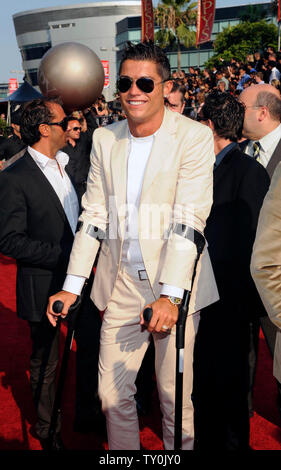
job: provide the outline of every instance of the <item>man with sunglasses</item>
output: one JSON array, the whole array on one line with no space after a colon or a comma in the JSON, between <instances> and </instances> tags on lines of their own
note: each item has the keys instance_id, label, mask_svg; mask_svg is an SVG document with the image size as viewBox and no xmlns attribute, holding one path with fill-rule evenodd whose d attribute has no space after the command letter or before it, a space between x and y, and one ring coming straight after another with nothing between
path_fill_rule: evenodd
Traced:
<instances>
[{"instance_id":1,"label":"man with sunglasses","mask_svg":"<svg viewBox=\"0 0 281 470\"><path fill-rule=\"evenodd\" d=\"M90 110L86 109L83 113L87 123L87 130L83 132L80 121L75 117L69 117L67 131L66 130L67 138L67 145L61 150L69 156L69 162L67 166L67 170L74 181L81 197L82 197L86 189L86 184L90 163L90 156L92 141L92 137L94 130L98 127L94 116Z\"/></svg>"},{"instance_id":2,"label":"man with sunglasses","mask_svg":"<svg viewBox=\"0 0 281 470\"><path fill-rule=\"evenodd\" d=\"M69 157L59 150L66 145L66 130L69 122L58 100L45 101L40 99L30 102L24 110L21 119L21 137L28 147L24 156L0 174L0 252L15 259L17 263L17 313L20 318L28 321L32 340L32 352L30 360L30 379L33 397L37 413L37 419L34 430L44 449L47 444L47 440L55 392L55 379L59 353L59 328L52 328L46 318L45 313L49 295L61 288L63 282L76 228L79 210L79 200L65 168ZM53 450L62 450L63 446L58 427Z\"/></svg>"},{"instance_id":3,"label":"man with sunglasses","mask_svg":"<svg viewBox=\"0 0 281 470\"><path fill-rule=\"evenodd\" d=\"M86 192L83 199L84 210L75 239L66 280L62 291L50 298L47 315L54 327L58 317L52 310L53 301L60 300L64 303L63 316L67 315L69 306L74 302L91 270L101 243L92 296L93 301L104 314L101 332L99 368L99 393L107 422L109 449L127 449L136 450L140 448L138 417L134 397L136 391L135 380L150 341L154 339L156 360L155 368L163 420L163 439L165 449L172 449L174 445L175 367L176 363L175 326L178 316L178 308L185 289L190 289L197 249L194 239L198 231L202 233L212 204L212 171L214 155L212 134L208 128L164 107L164 96L171 92L170 66L165 53L151 42L134 45L129 43L121 62L118 84L121 104L128 119L94 131L91 163ZM217 300L217 289L206 249L199 264L186 325L185 359L184 366L183 449L193 449L193 408L191 399L192 381L193 344L200 317L199 310ZM146 326L142 312L147 305L154 311L150 322Z\"/></svg>"}]
</instances>

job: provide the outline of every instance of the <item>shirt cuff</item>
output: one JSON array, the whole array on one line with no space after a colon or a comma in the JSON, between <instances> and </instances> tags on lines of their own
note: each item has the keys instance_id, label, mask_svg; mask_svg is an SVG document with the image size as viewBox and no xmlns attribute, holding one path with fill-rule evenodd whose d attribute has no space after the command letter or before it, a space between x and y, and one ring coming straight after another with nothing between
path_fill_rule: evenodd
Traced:
<instances>
[{"instance_id":1,"label":"shirt cuff","mask_svg":"<svg viewBox=\"0 0 281 470\"><path fill-rule=\"evenodd\" d=\"M62 290L78 295L80 295L84 284L86 279L85 277L74 275L68 274L65 279L65 281Z\"/></svg>"},{"instance_id":2,"label":"shirt cuff","mask_svg":"<svg viewBox=\"0 0 281 470\"><path fill-rule=\"evenodd\" d=\"M175 297L183 299L184 289L173 286L167 284L163 284L162 287L160 294L161 295L166 295Z\"/></svg>"}]
</instances>

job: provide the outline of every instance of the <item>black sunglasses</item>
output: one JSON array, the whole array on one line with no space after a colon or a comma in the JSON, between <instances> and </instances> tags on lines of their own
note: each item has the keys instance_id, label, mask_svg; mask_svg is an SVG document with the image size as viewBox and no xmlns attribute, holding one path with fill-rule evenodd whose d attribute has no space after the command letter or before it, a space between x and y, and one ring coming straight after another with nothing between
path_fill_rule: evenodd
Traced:
<instances>
[{"instance_id":1,"label":"black sunglasses","mask_svg":"<svg viewBox=\"0 0 281 470\"><path fill-rule=\"evenodd\" d=\"M66 116L62 121L58 122L53 122L47 123L45 122L41 124L46 124L52 126L52 125L56 125L60 126L63 129L64 133L67 129L69 120L69 117Z\"/></svg>"},{"instance_id":2,"label":"black sunglasses","mask_svg":"<svg viewBox=\"0 0 281 470\"><path fill-rule=\"evenodd\" d=\"M77 131L79 131L77 130L81 131L81 127L74 127L71 129L69 130Z\"/></svg>"},{"instance_id":3,"label":"black sunglasses","mask_svg":"<svg viewBox=\"0 0 281 470\"><path fill-rule=\"evenodd\" d=\"M135 82L138 88L142 91L146 93L151 93L154 89L155 84L153 79L146 77L139 77ZM117 80L117 85L119 92L124 93L128 91L131 87L134 81L134 80L127 76L122 76ZM159 83L163 83L167 80L164 80Z\"/></svg>"}]
</instances>

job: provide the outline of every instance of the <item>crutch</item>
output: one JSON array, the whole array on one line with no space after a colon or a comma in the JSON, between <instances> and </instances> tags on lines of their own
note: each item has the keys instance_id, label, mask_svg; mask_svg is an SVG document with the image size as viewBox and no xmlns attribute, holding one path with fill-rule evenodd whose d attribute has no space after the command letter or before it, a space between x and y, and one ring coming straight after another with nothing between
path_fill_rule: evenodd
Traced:
<instances>
[{"instance_id":1,"label":"crutch","mask_svg":"<svg viewBox=\"0 0 281 470\"><path fill-rule=\"evenodd\" d=\"M187 290L184 291L183 299L179 309L179 314L176 326L176 372L175 395L175 408L174 431L174 450L180 450L182 446L182 423L183 381L184 359L185 329L186 320L188 312L191 293L196 273L197 264L205 246L205 238L201 233L192 228L180 224L176 224L174 232L189 239L195 243L197 250L197 255L194 266L190 292ZM143 317L146 322L149 323L153 312L151 308L146 308L143 313Z\"/></svg>"},{"instance_id":2,"label":"crutch","mask_svg":"<svg viewBox=\"0 0 281 470\"><path fill-rule=\"evenodd\" d=\"M57 385L56 393L54 401L50 425L48 436L48 450L51 451L53 447L54 437L56 433L56 430L58 418L61 411L61 404L64 385L66 376L69 357L72 346L72 343L76 327L79 310L82 300L82 292L81 295L77 297L76 301L70 306L68 313L70 316L68 319L68 323L67 332L63 354L61 364ZM59 301L54 301L53 308L54 313L61 313L63 308L63 302ZM58 320L59 324L57 327L59 327L62 320L60 316ZM84 292L87 282L87 280L84 285L83 290Z\"/></svg>"}]
</instances>

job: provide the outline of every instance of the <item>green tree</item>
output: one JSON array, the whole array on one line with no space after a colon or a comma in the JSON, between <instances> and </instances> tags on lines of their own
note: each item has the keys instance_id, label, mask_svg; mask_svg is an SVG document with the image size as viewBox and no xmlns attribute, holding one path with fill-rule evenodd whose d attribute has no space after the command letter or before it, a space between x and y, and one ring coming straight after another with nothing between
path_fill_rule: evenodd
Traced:
<instances>
[{"instance_id":1,"label":"green tree","mask_svg":"<svg viewBox=\"0 0 281 470\"><path fill-rule=\"evenodd\" d=\"M277 49L278 33L278 28L273 24L269 24L264 20L253 23L249 22L242 22L235 26L226 28L220 33L218 34L214 43L214 49L215 53L208 61L205 65L208 67L220 64L222 59L228 62L232 57L243 62L248 55L260 50L265 50L269 45Z\"/></svg>"},{"instance_id":2,"label":"green tree","mask_svg":"<svg viewBox=\"0 0 281 470\"><path fill-rule=\"evenodd\" d=\"M179 71L181 67L181 44L188 48L195 45L196 39L196 32L191 30L189 27L196 24L196 17L197 13L196 9L197 3L189 0L162 0L154 10L154 16L156 24L160 26L160 30L155 33L155 40L159 45L161 47L165 47L169 46L177 50L177 66Z\"/></svg>"},{"instance_id":3,"label":"green tree","mask_svg":"<svg viewBox=\"0 0 281 470\"><path fill-rule=\"evenodd\" d=\"M5 121L1 118L0 119L0 129L2 134L3 132L4 137L7 137L6 130L7 132L7 125Z\"/></svg>"}]
</instances>

